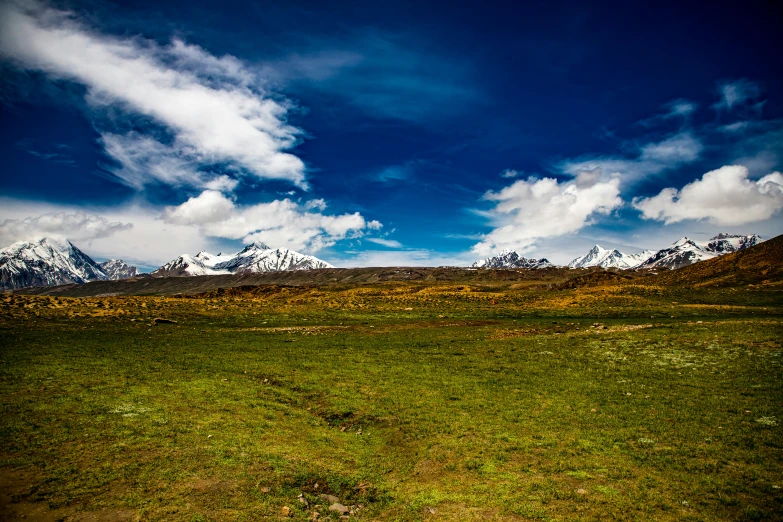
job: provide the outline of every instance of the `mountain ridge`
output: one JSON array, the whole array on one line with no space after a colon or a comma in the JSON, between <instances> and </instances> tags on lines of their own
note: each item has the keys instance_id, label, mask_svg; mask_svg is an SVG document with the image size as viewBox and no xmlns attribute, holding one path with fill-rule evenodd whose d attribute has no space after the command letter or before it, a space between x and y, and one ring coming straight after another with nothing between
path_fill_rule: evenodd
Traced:
<instances>
[{"instance_id":1,"label":"mountain ridge","mask_svg":"<svg viewBox=\"0 0 783 522\"><path fill-rule=\"evenodd\" d=\"M214 255L205 251L201 251L194 256L184 254L157 269L150 274L155 277L181 277L207 275L219 275L319 269L324 268L335 268L330 264L313 256L303 254L289 249L281 248L273 249L263 243L255 242L247 246L237 253L228 255L220 254Z\"/></svg>"}]
</instances>

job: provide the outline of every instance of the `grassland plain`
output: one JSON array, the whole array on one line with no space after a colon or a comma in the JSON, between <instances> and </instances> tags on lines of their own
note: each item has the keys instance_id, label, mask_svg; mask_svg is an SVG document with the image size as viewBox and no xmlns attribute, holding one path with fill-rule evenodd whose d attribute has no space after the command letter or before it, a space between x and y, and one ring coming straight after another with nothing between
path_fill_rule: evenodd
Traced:
<instances>
[{"instance_id":1,"label":"grassland plain","mask_svg":"<svg viewBox=\"0 0 783 522\"><path fill-rule=\"evenodd\" d=\"M319 494L332 494L356 509L351 520L783 520L783 288L778 281L749 286L691 288L611 279L584 285L563 285L547 290L512 283L399 282L290 287L275 285L208 292L194 297L104 297L0 296L0 475L3 517L49 520L291 520L337 519ZM172 320L175 324L155 324L156 316Z\"/></svg>"}]
</instances>

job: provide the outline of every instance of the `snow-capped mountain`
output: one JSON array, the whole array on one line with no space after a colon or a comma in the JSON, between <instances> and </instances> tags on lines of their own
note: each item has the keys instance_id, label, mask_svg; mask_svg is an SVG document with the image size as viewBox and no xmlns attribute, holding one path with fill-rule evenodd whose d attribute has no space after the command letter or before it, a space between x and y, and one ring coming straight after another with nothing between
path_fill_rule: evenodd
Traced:
<instances>
[{"instance_id":1,"label":"snow-capped mountain","mask_svg":"<svg viewBox=\"0 0 783 522\"><path fill-rule=\"evenodd\" d=\"M137 267L126 264L123 260L116 260L112 259L98 264L99 266L109 280L115 280L126 279L138 276L140 273Z\"/></svg>"},{"instance_id":2,"label":"snow-capped mountain","mask_svg":"<svg viewBox=\"0 0 783 522\"><path fill-rule=\"evenodd\" d=\"M687 237L683 237L668 248L659 251L638 267L641 268L663 268L674 269L689 265L698 262L716 257L721 254L708 251L701 245Z\"/></svg>"},{"instance_id":3,"label":"snow-capped mountain","mask_svg":"<svg viewBox=\"0 0 783 522\"><path fill-rule=\"evenodd\" d=\"M286 249L271 249L263 243L253 243L234 255L231 259L220 262L214 265L216 269L225 270L235 274L277 271L305 270L335 267L317 258Z\"/></svg>"},{"instance_id":4,"label":"snow-capped mountain","mask_svg":"<svg viewBox=\"0 0 783 522\"><path fill-rule=\"evenodd\" d=\"M722 233L710 239L704 248L708 251L721 254L735 252L758 244L763 241L756 233L748 236L738 235L733 235Z\"/></svg>"},{"instance_id":5,"label":"snow-capped mountain","mask_svg":"<svg viewBox=\"0 0 783 522\"><path fill-rule=\"evenodd\" d=\"M154 271L152 275L160 277L171 276L187 276L256 273L262 272L317 269L322 268L334 268L333 266L312 256L301 254L292 250L280 248L274 250L262 243L253 243L236 254L228 255L221 254L215 255L203 251L195 256L183 255Z\"/></svg>"},{"instance_id":6,"label":"snow-capped mountain","mask_svg":"<svg viewBox=\"0 0 783 522\"><path fill-rule=\"evenodd\" d=\"M616 250L608 250L596 245L584 256L575 259L567 266L571 268L584 268L596 266L607 268L631 269L636 268L663 268L674 269L725 254L735 252L756 245L762 241L758 235L733 235L722 233L705 242L700 242L684 237L679 240L669 247L658 251L648 250L638 254L629 255Z\"/></svg>"},{"instance_id":7,"label":"snow-capped mountain","mask_svg":"<svg viewBox=\"0 0 783 522\"><path fill-rule=\"evenodd\" d=\"M612 268L629 269L637 266L644 262L656 252L652 250L646 250L638 254L625 254L615 249L609 250L603 248L596 244L586 255L575 259L567 265L570 268L585 268L597 266L605 268Z\"/></svg>"},{"instance_id":8,"label":"snow-capped mountain","mask_svg":"<svg viewBox=\"0 0 783 522\"><path fill-rule=\"evenodd\" d=\"M73 283L82 283L93 280L103 280L108 278L98 264L67 240L58 240L50 238L42 238L31 241L20 241L0 250L0 289L10 289L34 286L52 286Z\"/></svg>"},{"instance_id":9,"label":"snow-capped mountain","mask_svg":"<svg viewBox=\"0 0 783 522\"><path fill-rule=\"evenodd\" d=\"M521 257L514 251L505 249L499 255L475 262L471 266L475 268L527 268L534 269L551 267L555 266L545 258L537 259Z\"/></svg>"},{"instance_id":10,"label":"snow-capped mountain","mask_svg":"<svg viewBox=\"0 0 783 522\"><path fill-rule=\"evenodd\" d=\"M151 273L152 276L161 277L184 276L217 275L228 274L231 272L213 269L212 258L218 257L207 253L202 252L195 256L184 254L157 269ZM206 264L203 259L207 260Z\"/></svg>"}]
</instances>

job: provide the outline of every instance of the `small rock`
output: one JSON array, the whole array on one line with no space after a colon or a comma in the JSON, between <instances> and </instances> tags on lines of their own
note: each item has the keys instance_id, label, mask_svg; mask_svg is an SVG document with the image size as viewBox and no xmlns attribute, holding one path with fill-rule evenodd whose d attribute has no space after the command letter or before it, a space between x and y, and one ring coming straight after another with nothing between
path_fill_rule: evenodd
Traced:
<instances>
[{"instance_id":1,"label":"small rock","mask_svg":"<svg viewBox=\"0 0 783 522\"><path fill-rule=\"evenodd\" d=\"M588 493L587 492L585 489L580 488L576 490L576 493L580 495L584 495Z\"/></svg>"},{"instance_id":2,"label":"small rock","mask_svg":"<svg viewBox=\"0 0 783 522\"><path fill-rule=\"evenodd\" d=\"M287 506L283 506L281 511L283 515L284 516L289 517L293 516L293 512L291 508Z\"/></svg>"},{"instance_id":3,"label":"small rock","mask_svg":"<svg viewBox=\"0 0 783 522\"><path fill-rule=\"evenodd\" d=\"M268 487L263 487L259 490L263 493L266 494L270 492L272 490Z\"/></svg>"},{"instance_id":4,"label":"small rock","mask_svg":"<svg viewBox=\"0 0 783 522\"><path fill-rule=\"evenodd\" d=\"M158 324L176 324L177 322L178 321L163 318L159 317L153 319L153 323Z\"/></svg>"},{"instance_id":5,"label":"small rock","mask_svg":"<svg viewBox=\"0 0 783 522\"><path fill-rule=\"evenodd\" d=\"M339 503L340 502L335 502L329 507L329 511L337 512L343 515L344 515L348 514L350 510L345 506Z\"/></svg>"},{"instance_id":6,"label":"small rock","mask_svg":"<svg viewBox=\"0 0 783 522\"><path fill-rule=\"evenodd\" d=\"M322 494L321 493L320 498L326 501L330 504L334 504L339 503L339 498L333 495L327 494Z\"/></svg>"},{"instance_id":7,"label":"small rock","mask_svg":"<svg viewBox=\"0 0 783 522\"><path fill-rule=\"evenodd\" d=\"M314 522L320 519L321 514L317 511L314 511L311 515L311 520Z\"/></svg>"},{"instance_id":8,"label":"small rock","mask_svg":"<svg viewBox=\"0 0 783 522\"><path fill-rule=\"evenodd\" d=\"M430 507L429 509L428 507L428 512L433 515L437 513L436 512L435 508Z\"/></svg>"}]
</instances>

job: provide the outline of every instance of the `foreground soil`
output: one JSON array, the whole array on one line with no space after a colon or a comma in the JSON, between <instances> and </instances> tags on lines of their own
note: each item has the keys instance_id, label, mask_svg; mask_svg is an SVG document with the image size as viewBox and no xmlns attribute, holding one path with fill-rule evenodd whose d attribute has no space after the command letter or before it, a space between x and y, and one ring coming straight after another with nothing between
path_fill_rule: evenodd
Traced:
<instances>
[{"instance_id":1,"label":"foreground soil","mask_svg":"<svg viewBox=\"0 0 783 522\"><path fill-rule=\"evenodd\" d=\"M59 296L3 295L0 300L0 517L5 520L335 520L342 514L328 509L336 496L354 520L783 520L783 289L777 280L717 288L659 284L656 279L589 275L583 280L535 286L511 278L468 282L416 280L286 286L281 284L217 290L186 297L126 296L72 298Z\"/></svg>"}]
</instances>

